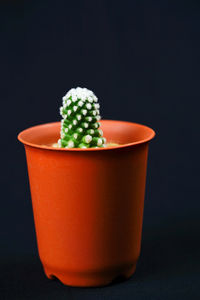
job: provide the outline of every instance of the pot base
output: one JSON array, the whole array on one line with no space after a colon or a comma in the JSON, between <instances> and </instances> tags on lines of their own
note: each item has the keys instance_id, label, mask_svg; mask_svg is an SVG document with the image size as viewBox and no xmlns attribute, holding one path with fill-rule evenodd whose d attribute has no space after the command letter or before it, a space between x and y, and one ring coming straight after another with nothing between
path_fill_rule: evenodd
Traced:
<instances>
[{"instance_id":1,"label":"pot base","mask_svg":"<svg viewBox=\"0 0 200 300\"><path fill-rule=\"evenodd\" d=\"M132 264L122 269L117 271L113 271L92 272L85 273L79 272L61 272L63 273L55 272L51 271L48 267L44 266L44 271L47 277L52 280L56 278L62 282L65 285L77 287L94 287L105 286L110 284L114 282L122 281L132 276L135 271L136 267L136 264Z\"/></svg>"}]
</instances>

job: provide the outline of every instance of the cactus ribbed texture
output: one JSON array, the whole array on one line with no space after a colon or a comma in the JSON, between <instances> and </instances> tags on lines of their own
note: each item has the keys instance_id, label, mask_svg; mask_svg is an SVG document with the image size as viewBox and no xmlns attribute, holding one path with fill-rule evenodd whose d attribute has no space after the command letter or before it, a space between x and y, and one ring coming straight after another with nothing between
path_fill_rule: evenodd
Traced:
<instances>
[{"instance_id":1,"label":"cactus ribbed texture","mask_svg":"<svg viewBox=\"0 0 200 300\"><path fill-rule=\"evenodd\" d=\"M85 88L76 87L78 88L69 90L67 94L63 98L63 106L60 107L60 113L63 119L61 121L61 137L58 141L59 147L64 148L80 148L105 147L106 140L103 136L103 133L101 129L99 129L100 125L99 120L100 120L98 99L93 92Z\"/></svg>"}]
</instances>

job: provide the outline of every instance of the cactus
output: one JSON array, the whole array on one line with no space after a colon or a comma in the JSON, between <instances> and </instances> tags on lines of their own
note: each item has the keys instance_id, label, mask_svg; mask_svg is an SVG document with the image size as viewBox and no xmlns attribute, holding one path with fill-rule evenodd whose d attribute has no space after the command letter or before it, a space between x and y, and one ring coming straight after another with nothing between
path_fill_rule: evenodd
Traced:
<instances>
[{"instance_id":1,"label":"cactus","mask_svg":"<svg viewBox=\"0 0 200 300\"><path fill-rule=\"evenodd\" d=\"M58 142L59 147L64 148L94 148L105 147L106 140L103 136L103 131L99 128L100 126L99 120L100 120L98 99L93 92L85 88L76 87L78 88L69 90L67 94L63 98L63 106L60 107L60 113L62 117L61 124L61 136Z\"/></svg>"}]
</instances>

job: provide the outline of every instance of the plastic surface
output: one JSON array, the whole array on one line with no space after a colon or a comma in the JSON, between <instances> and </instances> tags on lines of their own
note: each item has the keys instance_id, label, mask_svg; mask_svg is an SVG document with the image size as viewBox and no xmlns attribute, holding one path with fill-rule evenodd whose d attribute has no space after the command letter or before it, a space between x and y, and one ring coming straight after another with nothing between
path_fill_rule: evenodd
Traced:
<instances>
[{"instance_id":1,"label":"plastic surface","mask_svg":"<svg viewBox=\"0 0 200 300\"><path fill-rule=\"evenodd\" d=\"M123 145L111 148L87 149L60 149L44 146L55 142L59 135L60 123L53 123L36 126L21 132L18 137L21 142L25 144L29 178L37 239L39 253L46 275L50 278L56 277L65 284L73 286L99 286L108 284L120 276L129 277L133 274L140 252L142 225L148 148L148 141L153 138L155 134L153 130L145 126L128 122L106 120L101 122L105 137L110 142L116 142Z\"/></svg>"}]
</instances>

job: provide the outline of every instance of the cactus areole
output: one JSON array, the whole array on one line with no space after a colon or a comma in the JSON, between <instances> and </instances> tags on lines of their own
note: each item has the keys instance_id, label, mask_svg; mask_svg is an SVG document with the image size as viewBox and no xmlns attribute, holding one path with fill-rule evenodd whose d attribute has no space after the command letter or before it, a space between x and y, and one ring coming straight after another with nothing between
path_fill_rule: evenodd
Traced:
<instances>
[{"instance_id":1,"label":"cactus areole","mask_svg":"<svg viewBox=\"0 0 200 300\"><path fill-rule=\"evenodd\" d=\"M86 88L77 87L76 89L70 89L67 93L63 98L63 104L60 108L60 113L62 117L61 124L61 134L60 138L58 142L59 147L64 148L80 148L105 147L106 140L103 136L103 131L99 128L100 126L99 119L100 121L99 105L98 100L94 93Z\"/></svg>"}]
</instances>

